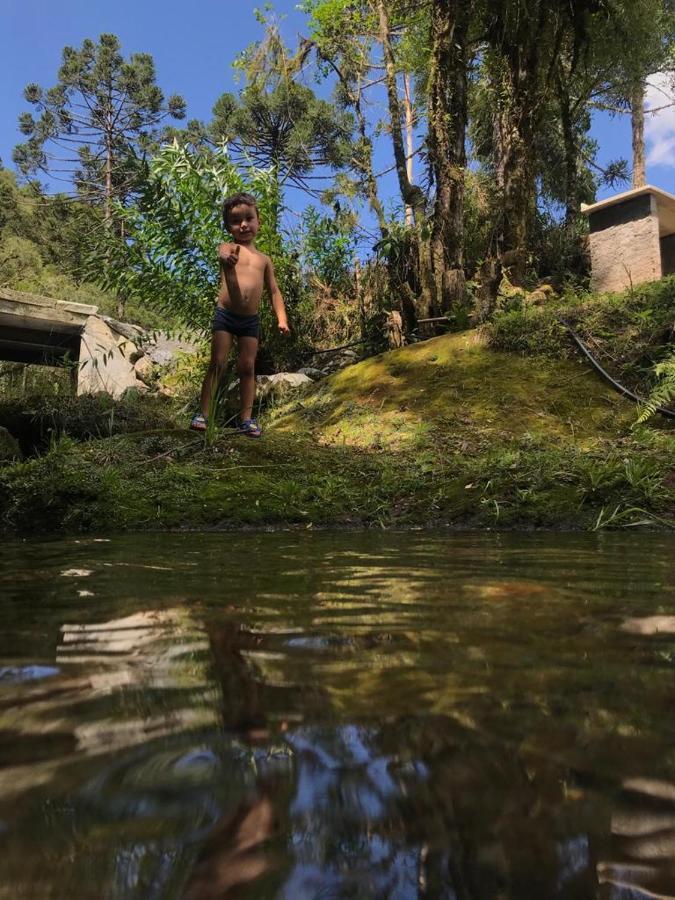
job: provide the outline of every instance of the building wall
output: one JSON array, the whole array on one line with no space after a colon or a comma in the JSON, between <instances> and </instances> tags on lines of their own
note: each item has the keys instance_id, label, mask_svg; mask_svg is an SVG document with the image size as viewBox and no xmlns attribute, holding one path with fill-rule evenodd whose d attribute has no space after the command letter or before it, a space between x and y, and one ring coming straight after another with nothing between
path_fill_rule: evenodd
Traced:
<instances>
[{"instance_id":1,"label":"building wall","mask_svg":"<svg viewBox=\"0 0 675 900\"><path fill-rule=\"evenodd\" d=\"M592 267L592 285L596 291L619 291L644 282L658 280L662 274L659 229L655 198L648 193L592 213L589 222L590 232L589 237Z\"/></svg>"},{"instance_id":2,"label":"building wall","mask_svg":"<svg viewBox=\"0 0 675 900\"><path fill-rule=\"evenodd\" d=\"M665 275L675 274L675 233L666 237L662 238L660 242L661 246L662 274Z\"/></svg>"}]
</instances>

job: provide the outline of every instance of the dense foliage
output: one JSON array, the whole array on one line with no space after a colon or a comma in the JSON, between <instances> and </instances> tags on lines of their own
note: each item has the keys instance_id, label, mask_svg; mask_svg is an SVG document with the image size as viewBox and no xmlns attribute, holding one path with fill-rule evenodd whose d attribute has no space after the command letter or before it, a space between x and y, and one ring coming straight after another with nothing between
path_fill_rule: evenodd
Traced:
<instances>
[{"instance_id":1,"label":"dense foliage","mask_svg":"<svg viewBox=\"0 0 675 900\"><path fill-rule=\"evenodd\" d=\"M275 330L263 321L275 367L300 360L308 346L365 338L378 347L388 313L399 312L409 339L430 334L439 318L444 328L492 318L499 312L501 279L524 290L551 276L557 286L585 286L589 272L581 204L592 200L600 184L639 183L644 176L644 94L648 76L673 74L673 4L659 0L608 3L559 0L462 0L411 5L407 0L303 0L307 29L294 46L288 46L271 7L256 12L262 36L232 61L242 80L238 92L216 94L211 121L188 120L185 128L167 128L168 120L186 117L181 96L164 97L149 54L124 55L118 38L108 33L65 50L54 88L28 85L24 96L35 112L22 114L19 125L27 140L17 146L14 161L25 176L54 172L60 155L73 199L46 200L36 186L20 189L22 206L35 205L34 226L1 226L0 277L5 283L59 294L55 271L78 285L94 279L127 315L208 329L217 282L216 253L223 234L219 211L224 194L245 187L258 195L263 223L259 247L273 257L297 339L291 355L274 343ZM634 158L598 164L599 147L590 137L592 116L599 109L632 116ZM290 185L305 192L311 204L289 226ZM668 391L669 373L662 366L663 390ZM385 154L388 159L379 172L374 162Z\"/></svg>"},{"instance_id":2,"label":"dense foliage","mask_svg":"<svg viewBox=\"0 0 675 900\"><path fill-rule=\"evenodd\" d=\"M107 266L99 267L97 255L90 259L91 275L103 285L160 312L189 329L207 331L211 324L219 282L218 246L229 239L222 220L223 197L242 191L252 193L257 200L261 226L256 247L272 258L279 283L292 316L300 300L297 271L293 259L284 246L278 226L280 203L279 187L274 169L249 168L244 176L230 158L226 148L196 151L175 142L160 149L148 165L136 203L129 206L119 205L114 211L123 225L124 239L112 234L105 248ZM283 345L279 343L270 306L265 303L261 309L263 341L281 353Z\"/></svg>"}]
</instances>

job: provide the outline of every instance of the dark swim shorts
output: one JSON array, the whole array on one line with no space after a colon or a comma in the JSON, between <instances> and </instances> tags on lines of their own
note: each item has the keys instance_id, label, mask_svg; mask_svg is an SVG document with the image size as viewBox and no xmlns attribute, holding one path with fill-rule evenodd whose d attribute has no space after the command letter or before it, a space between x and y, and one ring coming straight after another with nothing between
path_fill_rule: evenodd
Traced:
<instances>
[{"instance_id":1,"label":"dark swim shorts","mask_svg":"<svg viewBox=\"0 0 675 900\"><path fill-rule=\"evenodd\" d=\"M259 338L259 315L242 315L234 313L223 307L217 306L212 325L212 331L225 331L237 337L248 337Z\"/></svg>"}]
</instances>

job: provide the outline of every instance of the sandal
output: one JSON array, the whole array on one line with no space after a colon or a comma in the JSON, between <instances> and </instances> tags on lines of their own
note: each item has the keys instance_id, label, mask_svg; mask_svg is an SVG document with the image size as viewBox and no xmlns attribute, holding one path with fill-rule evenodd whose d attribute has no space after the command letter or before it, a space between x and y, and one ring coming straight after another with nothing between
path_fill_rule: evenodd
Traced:
<instances>
[{"instance_id":1,"label":"sandal","mask_svg":"<svg viewBox=\"0 0 675 900\"><path fill-rule=\"evenodd\" d=\"M261 437L262 433L261 429L254 419L246 419L241 422L239 426L239 431L247 436L255 438Z\"/></svg>"},{"instance_id":2,"label":"sandal","mask_svg":"<svg viewBox=\"0 0 675 900\"><path fill-rule=\"evenodd\" d=\"M190 429L200 432L205 432L207 429L208 421L206 416L201 413L196 413L193 417L190 424Z\"/></svg>"}]
</instances>

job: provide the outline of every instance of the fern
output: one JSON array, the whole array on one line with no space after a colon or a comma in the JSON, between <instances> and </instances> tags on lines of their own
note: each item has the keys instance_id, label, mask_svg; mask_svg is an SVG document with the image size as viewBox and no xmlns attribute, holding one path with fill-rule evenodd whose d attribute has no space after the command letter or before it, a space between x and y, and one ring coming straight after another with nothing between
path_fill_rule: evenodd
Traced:
<instances>
[{"instance_id":1,"label":"fern","mask_svg":"<svg viewBox=\"0 0 675 900\"><path fill-rule=\"evenodd\" d=\"M642 407L637 423L643 423L654 414L659 406L664 406L675 398L675 351L669 356L663 360L654 367L654 373L660 381L652 391Z\"/></svg>"}]
</instances>

